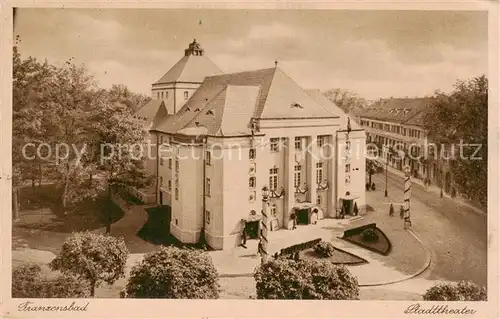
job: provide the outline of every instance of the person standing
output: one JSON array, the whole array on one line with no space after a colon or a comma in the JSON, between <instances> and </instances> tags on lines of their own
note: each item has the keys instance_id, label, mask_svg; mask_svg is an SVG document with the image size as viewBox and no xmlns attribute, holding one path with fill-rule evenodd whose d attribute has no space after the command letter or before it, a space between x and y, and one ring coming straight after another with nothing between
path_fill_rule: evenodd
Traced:
<instances>
[{"instance_id":1,"label":"person standing","mask_svg":"<svg viewBox=\"0 0 500 319\"><path fill-rule=\"evenodd\" d=\"M241 242L240 246L241 246L246 249L247 233L247 229L245 220L242 219L241 221L242 225L241 236Z\"/></svg>"}]
</instances>

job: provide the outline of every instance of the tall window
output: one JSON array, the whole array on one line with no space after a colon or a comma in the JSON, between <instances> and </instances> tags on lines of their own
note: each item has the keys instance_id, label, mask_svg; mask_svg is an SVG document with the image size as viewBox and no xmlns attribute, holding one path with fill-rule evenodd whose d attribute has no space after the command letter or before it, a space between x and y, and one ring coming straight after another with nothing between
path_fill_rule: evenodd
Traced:
<instances>
[{"instance_id":1,"label":"tall window","mask_svg":"<svg viewBox=\"0 0 500 319\"><path fill-rule=\"evenodd\" d=\"M317 164L316 162L316 183L318 184L322 183L323 179L323 164L322 162L318 162Z\"/></svg>"},{"instance_id":2,"label":"tall window","mask_svg":"<svg viewBox=\"0 0 500 319\"><path fill-rule=\"evenodd\" d=\"M176 186L175 191L175 200L178 200L179 198L179 190Z\"/></svg>"},{"instance_id":3,"label":"tall window","mask_svg":"<svg viewBox=\"0 0 500 319\"><path fill-rule=\"evenodd\" d=\"M271 138L270 141L270 150L273 152L278 152L279 150L279 138Z\"/></svg>"},{"instance_id":4,"label":"tall window","mask_svg":"<svg viewBox=\"0 0 500 319\"><path fill-rule=\"evenodd\" d=\"M250 160L254 160L256 156L256 150L254 148L250 148L252 149L249 149L249 158Z\"/></svg>"},{"instance_id":5,"label":"tall window","mask_svg":"<svg viewBox=\"0 0 500 319\"><path fill-rule=\"evenodd\" d=\"M325 136L317 136L317 145L318 147L322 147L324 145L325 141Z\"/></svg>"},{"instance_id":6,"label":"tall window","mask_svg":"<svg viewBox=\"0 0 500 319\"><path fill-rule=\"evenodd\" d=\"M160 92L157 92L157 100L161 99L160 98Z\"/></svg>"},{"instance_id":7,"label":"tall window","mask_svg":"<svg viewBox=\"0 0 500 319\"><path fill-rule=\"evenodd\" d=\"M271 214L272 217L276 217L277 213L277 208L276 204L274 204L272 205L270 210Z\"/></svg>"},{"instance_id":8,"label":"tall window","mask_svg":"<svg viewBox=\"0 0 500 319\"><path fill-rule=\"evenodd\" d=\"M206 151L206 156L205 160L206 158L206 163L207 165L211 165L211 153L210 151Z\"/></svg>"},{"instance_id":9,"label":"tall window","mask_svg":"<svg viewBox=\"0 0 500 319\"><path fill-rule=\"evenodd\" d=\"M187 100L188 100L189 96L189 95L188 91L184 91L184 99Z\"/></svg>"},{"instance_id":10,"label":"tall window","mask_svg":"<svg viewBox=\"0 0 500 319\"><path fill-rule=\"evenodd\" d=\"M302 148L302 138L300 137L295 137L295 149L297 150L301 150Z\"/></svg>"},{"instance_id":11,"label":"tall window","mask_svg":"<svg viewBox=\"0 0 500 319\"><path fill-rule=\"evenodd\" d=\"M162 90L161 95L161 99L164 99L164 93Z\"/></svg>"},{"instance_id":12,"label":"tall window","mask_svg":"<svg viewBox=\"0 0 500 319\"><path fill-rule=\"evenodd\" d=\"M301 184L301 165L295 165L294 176L294 187L298 188Z\"/></svg>"},{"instance_id":13,"label":"tall window","mask_svg":"<svg viewBox=\"0 0 500 319\"><path fill-rule=\"evenodd\" d=\"M177 157L175 160L175 171L178 172L179 172L179 160Z\"/></svg>"},{"instance_id":14,"label":"tall window","mask_svg":"<svg viewBox=\"0 0 500 319\"><path fill-rule=\"evenodd\" d=\"M318 194L316 200L316 205L321 205L322 201L321 194Z\"/></svg>"},{"instance_id":15,"label":"tall window","mask_svg":"<svg viewBox=\"0 0 500 319\"><path fill-rule=\"evenodd\" d=\"M350 150L351 148L351 141L346 141L346 150Z\"/></svg>"},{"instance_id":16,"label":"tall window","mask_svg":"<svg viewBox=\"0 0 500 319\"><path fill-rule=\"evenodd\" d=\"M168 91L166 91L165 94L165 99L168 99Z\"/></svg>"},{"instance_id":17,"label":"tall window","mask_svg":"<svg viewBox=\"0 0 500 319\"><path fill-rule=\"evenodd\" d=\"M211 193L211 183L209 178L206 178L206 195L210 197Z\"/></svg>"},{"instance_id":18,"label":"tall window","mask_svg":"<svg viewBox=\"0 0 500 319\"><path fill-rule=\"evenodd\" d=\"M168 182L168 191L171 191L172 189L172 183L170 179Z\"/></svg>"},{"instance_id":19,"label":"tall window","mask_svg":"<svg viewBox=\"0 0 500 319\"><path fill-rule=\"evenodd\" d=\"M168 160L168 168L171 169L172 169L172 160L170 157Z\"/></svg>"},{"instance_id":20,"label":"tall window","mask_svg":"<svg viewBox=\"0 0 500 319\"><path fill-rule=\"evenodd\" d=\"M278 186L278 168L272 168L271 170L270 168L269 185L270 190L276 190Z\"/></svg>"},{"instance_id":21,"label":"tall window","mask_svg":"<svg viewBox=\"0 0 500 319\"><path fill-rule=\"evenodd\" d=\"M160 166L163 166L164 164L164 159L162 156L160 159Z\"/></svg>"},{"instance_id":22,"label":"tall window","mask_svg":"<svg viewBox=\"0 0 500 319\"><path fill-rule=\"evenodd\" d=\"M249 180L249 187L252 189L256 187L256 178L254 177L250 177Z\"/></svg>"},{"instance_id":23,"label":"tall window","mask_svg":"<svg viewBox=\"0 0 500 319\"><path fill-rule=\"evenodd\" d=\"M348 173L350 172L351 168L350 169L350 164L346 164L345 167L345 172Z\"/></svg>"}]
</instances>

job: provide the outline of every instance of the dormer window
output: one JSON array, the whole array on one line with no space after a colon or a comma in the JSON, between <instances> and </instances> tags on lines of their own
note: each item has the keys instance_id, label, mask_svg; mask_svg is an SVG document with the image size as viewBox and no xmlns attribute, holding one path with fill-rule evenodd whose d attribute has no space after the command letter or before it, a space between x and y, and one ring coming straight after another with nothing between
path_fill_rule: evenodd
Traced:
<instances>
[{"instance_id":1,"label":"dormer window","mask_svg":"<svg viewBox=\"0 0 500 319\"><path fill-rule=\"evenodd\" d=\"M295 103L292 103L290 107L295 108L303 108L299 103L293 102Z\"/></svg>"},{"instance_id":2,"label":"dormer window","mask_svg":"<svg viewBox=\"0 0 500 319\"><path fill-rule=\"evenodd\" d=\"M200 111L200 108L197 108L193 111L198 112Z\"/></svg>"},{"instance_id":3,"label":"dormer window","mask_svg":"<svg viewBox=\"0 0 500 319\"><path fill-rule=\"evenodd\" d=\"M208 110L206 113L206 115L214 115L214 114L213 110Z\"/></svg>"}]
</instances>

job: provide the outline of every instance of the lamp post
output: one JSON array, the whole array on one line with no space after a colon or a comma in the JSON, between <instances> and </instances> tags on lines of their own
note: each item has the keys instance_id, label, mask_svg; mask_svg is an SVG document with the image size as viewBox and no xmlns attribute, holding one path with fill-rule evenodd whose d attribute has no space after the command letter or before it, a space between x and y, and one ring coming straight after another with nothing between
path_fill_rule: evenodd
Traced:
<instances>
[{"instance_id":1,"label":"lamp post","mask_svg":"<svg viewBox=\"0 0 500 319\"><path fill-rule=\"evenodd\" d=\"M387 190L388 184L388 169L389 153L387 147L386 148L384 144L384 147L386 151L386 156L385 179L385 194L384 192L385 197L388 197L388 188Z\"/></svg>"},{"instance_id":2,"label":"lamp post","mask_svg":"<svg viewBox=\"0 0 500 319\"><path fill-rule=\"evenodd\" d=\"M267 246L268 248L267 227L268 218L267 213L267 209L269 197L269 190L266 185L262 189L262 217L260 233L259 252L261 256L261 262L264 263L267 261L268 253Z\"/></svg>"}]
</instances>

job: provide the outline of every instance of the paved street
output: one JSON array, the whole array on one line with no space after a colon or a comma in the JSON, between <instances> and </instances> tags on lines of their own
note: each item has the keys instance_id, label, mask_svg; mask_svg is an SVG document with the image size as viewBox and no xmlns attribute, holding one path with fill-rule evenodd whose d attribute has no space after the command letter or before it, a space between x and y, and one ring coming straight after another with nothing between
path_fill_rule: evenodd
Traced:
<instances>
[{"instance_id":1,"label":"paved street","mask_svg":"<svg viewBox=\"0 0 500 319\"><path fill-rule=\"evenodd\" d=\"M487 221L486 214L480 214L468 207L459 204L448 198L441 198L433 193L429 193L420 185L412 184L412 217L413 229L432 253L432 265L420 278L426 278L432 280L447 280L452 281L471 280L478 284L487 285ZM388 186L387 213L390 202L403 203L403 178L389 173ZM376 174L372 177L377 187L377 192L383 193L385 186L385 174ZM400 205L395 205L396 213Z\"/></svg>"}]
</instances>

